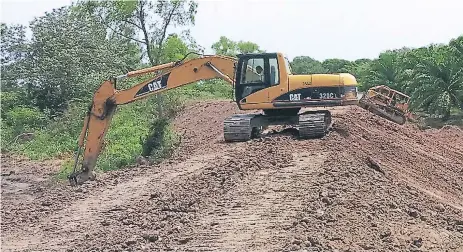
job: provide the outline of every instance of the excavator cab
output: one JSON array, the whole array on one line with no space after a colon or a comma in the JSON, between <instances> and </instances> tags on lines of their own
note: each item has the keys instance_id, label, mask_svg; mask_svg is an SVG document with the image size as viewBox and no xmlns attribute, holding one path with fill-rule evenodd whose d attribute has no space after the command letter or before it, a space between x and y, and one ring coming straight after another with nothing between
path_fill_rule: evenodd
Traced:
<instances>
[{"instance_id":1,"label":"excavator cab","mask_svg":"<svg viewBox=\"0 0 463 252\"><path fill-rule=\"evenodd\" d=\"M337 106L357 104L357 82L354 76L348 73L330 74L310 74L292 75L289 62L282 53L276 52L274 53L259 53L241 54L237 55L238 60L235 66L234 87L236 103L241 110L262 110L267 115L296 116L302 107L314 107Z\"/></svg>"},{"instance_id":2,"label":"excavator cab","mask_svg":"<svg viewBox=\"0 0 463 252\"><path fill-rule=\"evenodd\" d=\"M269 102L268 97L268 90L266 89L279 85L281 76L278 59L282 57L276 53L263 53L259 54L237 54L238 60L235 73L235 98L239 105L242 104L253 104Z\"/></svg>"}]
</instances>

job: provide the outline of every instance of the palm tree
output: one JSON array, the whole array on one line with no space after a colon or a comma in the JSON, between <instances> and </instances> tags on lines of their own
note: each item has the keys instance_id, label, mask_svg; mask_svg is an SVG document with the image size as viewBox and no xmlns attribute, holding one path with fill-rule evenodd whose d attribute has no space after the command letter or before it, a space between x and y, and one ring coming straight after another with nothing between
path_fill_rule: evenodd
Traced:
<instances>
[{"instance_id":1,"label":"palm tree","mask_svg":"<svg viewBox=\"0 0 463 252\"><path fill-rule=\"evenodd\" d=\"M462 35L455 39L452 39L449 43L450 50L459 61L460 66L463 67L463 35Z\"/></svg>"},{"instance_id":2,"label":"palm tree","mask_svg":"<svg viewBox=\"0 0 463 252\"><path fill-rule=\"evenodd\" d=\"M408 89L411 91L412 107L421 108L430 113L442 115L444 120L448 119L452 108L457 107L463 107L463 70L462 65L458 62L458 58L453 56L448 46L432 46L428 47L427 51L419 61L414 70L414 77Z\"/></svg>"},{"instance_id":3,"label":"palm tree","mask_svg":"<svg viewBox=\"0 0 463 252\"><path fill-rule=\"evenodd\" d=\"M393 51L388 51L380 54L379 58L372 61L370 66L370 70L365 79L365 88L369 88L376 85L386 85L392 88L397 90L404 91L404 84L408 77L407 73L403 67L403 52Z\"/></svg>"}]
</instances>

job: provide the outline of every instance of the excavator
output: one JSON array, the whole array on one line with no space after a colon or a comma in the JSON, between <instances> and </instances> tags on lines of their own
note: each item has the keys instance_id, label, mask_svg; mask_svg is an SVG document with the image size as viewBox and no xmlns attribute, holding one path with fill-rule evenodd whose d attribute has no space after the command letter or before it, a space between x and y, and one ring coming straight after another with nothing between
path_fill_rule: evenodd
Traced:
<instances>
[{"instance_id":1,"label":"excavator","mask_svg":"<svg viewBox=\"0 0 463 252\"><path fill-rule=\"evenodd\" d=\"M299 137L303 139L322 137L328 132L333 124L330 111L326 109L318 109L301 112L301 108L312 107L327 107L351 105L358 105L357 92L357 82L354 76L348 73L299 75L292 74L289 62L280 51L272 53L255 53L239 54L234 57L219 55L203 55L199 54L195 57L187 59L188 54L181 60L129 72L123 75L110 78L102 83L94 93L93 100L88 109L78 143L78 149L75 156L73 172L67 177L73 186L95 178L93 171L102 147L105 135L118 105L124 105L166 91L203 80L221 78L232 85L234 92L234 100L240 110L258 110L258 113L235 114L225 119L223 126L224 138L226 142L246 141L259 136L264 129L271 125L288 125L297 129ZM117 84L120 80L149 74L153 76L130 88L123 90L117 90ZM76 171L82 147L84 148L82 161L80 169Z\"/></svg>"}]
</instances>

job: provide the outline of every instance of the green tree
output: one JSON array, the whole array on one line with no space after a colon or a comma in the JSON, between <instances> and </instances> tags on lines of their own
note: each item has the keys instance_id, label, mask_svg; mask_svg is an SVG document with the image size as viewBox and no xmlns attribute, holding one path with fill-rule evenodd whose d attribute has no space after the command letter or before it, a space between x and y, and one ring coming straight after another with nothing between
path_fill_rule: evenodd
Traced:
<instances>
[{"instance_id":1,"label":"green tree","mask_svg":"<svg viewBox=\"0 0 463 252\"><path fill-rule=\"evenodd\" d=\"M463 69L459 62L459 58L452 55L453 51L447 46L438 45L434 45L427 48L427 53L423 57L418 59L418 63L414 71L414 78L410 81L410 85L408 89L412 94L412 103L415 108L421 108L428 112L444 116L444 120L450 117L451 108L458 107L463 109Z\"/></svg>"},{"instance_id":2,"label":"green tree","mask_svg":"<svg viewBox=\"0 0 463 252\"><path fill-rule=\"evenodd\" d=\"M323 67L322 63L308 56L298 56L293 59L294 60L290 63L293 74L312 74L323 73L327 73L328 71L327 69Z\"/></svg>"},{"instance_id":3,"label":"green tree","mask_svg":"<svg viewBox=\"0 0 463 252\"><path fill-rule=\"evenodd\" d=\"M254 53L259 53L264 52L257 44L249 41L239 41L237 42L230 39L224 36L221 36L218 41L212 44L211 49L213 49L215 54L231 56L236 56L237 54Z\"/></svg>"},{"instance_id":4,"label":"green tree","mask_svg":"<svg viewBox=\"0 0 463 252\"><path fill-rule=\"evenodd\" d=\"M168 36L168 30L172 27L186 27L194 24L198 3L193 0L168 0L155 2L146 0L126 1L121 0L111 1L91 1L84 1L80 7L85 13L89 13L99 19L110 30L112 35L137 43L142 54L142 59L147 59L150 65L157 65L170 60L168 59L179 52L173 52L172 44L174 40L169 41L170 45L165 46ZM163 98L165 94L156 94L154 100L155 106L159 112L160 116L164 116L163 112L164 104ZM170 55L163 55L166 47L171 50Z\"/></svg>"},{"instance_id":5,"label":"green tree","mask_svg":"<svg viewBox=\"0 0 463 252\"><path fill-rule=\"evenodd\" d=\"M28 46L25 35L25 27L21 25L13 25L9 26L1 22L0 27L1 36L2 40L0 44L1 56L0 55L2 86L2 92L9 91L21 91L17 88L22 84L26 74L26 69L24 65L24 62L26 58Z\"/></svg>"},{"instance_id":6,"label":"green tree","mask_svg":"<svg viewBox=\"0 0 463 252\"><path fill-rule=\"evenodd\" d=\"M242 54L249 53L259 53L263 52L257 44L252 42L246 41L240 41L236 43L236 44L238 52Z\"/></svg>"},{"instance_id":7,"label":"green tree","mask_svg":"<svg viewBox=\"0 0 463 252\"><path fill-rule=\"evenodd\" d=\"M65 110L69 102L74 99L89 99L94 90L102 81L112 75L118 75L133 67L133 54L114 40L108 39L105 27L91 16L74 15L70 7L62 7L33 20L30 25L32 33L32 38L28 46L27 58L24 63L24 67L28 69L27 77L24 78L32 97L32 103L42 110L49 110L52 115Z\"/></svg>"},{"instance_id":8,"label":"green tree","mask_svg":"<svg viewBox=\"0 0 463 252\"><path fill-rule=\"evenodd\" d=\"M168 32L169 28L173 26L178 27L184 27L194 23L198 5L196 1L184 0L170 0L154 2L146 0L128 1L119 0L115 1L84 1L81 8L97 17L110 29L113 34L137 43L144 57L146 57L151 65L157 65L161 63L163 48L169 33Z\"/></svg>"},{"instance_id":9,"label":"green tree","mask_svg":"<svg viewBox=\"0 0 463 252\"><path fill-rule=\"evenodd\" d=\"M176 61L181 59L188 53L189 49L188 47L177 34L173 34L169 35L164 44L162 50L163 51L162 55L160 59L163 62Z\"/></svg>"},{"instance_id":10,"label":"green tree","mask_svg":"<svg viewBox=\"0 0 463 252\"><path fill-rule=\"evenodd\" d=\"M371 70L371 64L372 60L363 58L364 59L359 59L352 62L348 67L346 72L347 72L353 75L356 79L359 85L359 89L364 90L363 86L365 85L369 86L366 83L366 78L368 74Z\"/></svg>"},{"instance_id":11,"label":"green tree","mask_svg":"<svg viewBox=\"0 0 463 252\"><path fill-rule=\"evenodd\" d=\"M327 69L327 73L342 73L349 72L349 70L352 64L350 61L342 59L338 59L334 58L336 59L327 59L322 62L322 64L323 68Z\"/></svg>"},{"instance_id":12,"label":"green tree","mask_svg":"<svg viewBox=\"0 0 463 252\"><path fill-rule=\"evenodd\" d=\"M463 69L463 35L462 35L457 38L453 39L449 42L449 48L451 52L457 61L457 65L458 63Z\"/></svg>"},{"instance_id":13,"label":"green tree","mask_svg":"<svg viewBox=\"0 0 463 252\"><path fill-rule=\"evenodd\" d=\"M395 51L387 51L380 54L378 58L373 60L370 64L370 68L367 74L364 79L365 82L363 86L364 89L367 89L373 86L380 85L385 85L390 87L396 89L403 91L405 83L408 77L405 72L403 66L403 62L400 53Z\"/></svg>"},{"instance_id":14,"label":"green tree","mask_svg":"<svg viewBox=\"0 0 463 252\"><path fill-rule=\"evenodd\" d=\"M237 46L236 42L233 41L224 36L221 36L217 42L213 43L211 47L214 51L215 54L231 56L233 56L237 54Z\"/></svg>"}]
</instances>

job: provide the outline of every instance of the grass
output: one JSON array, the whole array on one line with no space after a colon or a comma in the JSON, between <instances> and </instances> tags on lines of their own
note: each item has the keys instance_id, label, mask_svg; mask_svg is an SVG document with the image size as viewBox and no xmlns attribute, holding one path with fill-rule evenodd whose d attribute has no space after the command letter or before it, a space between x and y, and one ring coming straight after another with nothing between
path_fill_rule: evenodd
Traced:
<instances>
[{"instance_id":1,"label":"grass","mask_svg":"<svg viewBox=\"0 0 463 252\"><path fill-rule=\"evenodd\" d=\"M135 163L137 157L141 155L145 148L149 138L155 135L158 139L153 141L154 145L148 156L152 161L156 162L168 157L179 143L179 137L169 123L161 129L162 134L150 134L156 121L160 120L160 116L155 97L152 97L118 107L105 138L105 146L100 155L97 162L96 170L102 172L117 169ZM62 159L64 164L55 178L64 179L72 171L75 153L77 149L77 143L88 104L74 103L70 107L66 114L54 120L50 120L38 126L30 127L24 127L18 133L18 122L6 124L2 118L2 149L26 156L34 160L55 159ZM165 92L162 105L163 111L172 117L177 112L182 109L184 103L193 100L216 99L231 98L232 90L230 85L220 80L211 80L205 82L189 85ZM15 139L17 135L25 132L33 133L33 138L29 140ZM28 125L28 121L24 119L20 126Z\"/></svg>"},{"instance_id":2,"label":"grass","mask_svg":"<svg viewBox=\"0 0 463 252\"><path fill-rule=\"evenodd\" d=\"M232 99L233 94L231 85L221 80L211 80L204 82L200 83L196 83L192 85L188 85L177 89L180 94L186 99L191 100L214 99Z\"/></svg>"}]
</instances>

